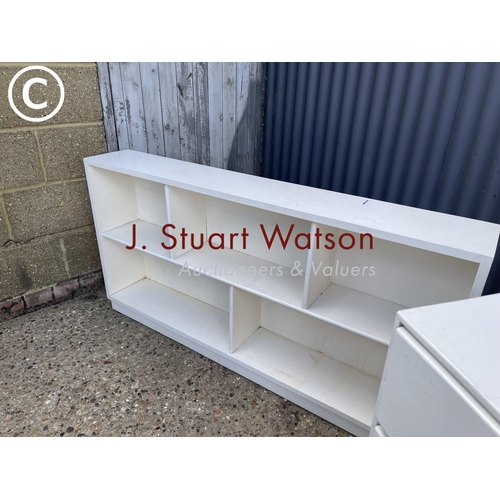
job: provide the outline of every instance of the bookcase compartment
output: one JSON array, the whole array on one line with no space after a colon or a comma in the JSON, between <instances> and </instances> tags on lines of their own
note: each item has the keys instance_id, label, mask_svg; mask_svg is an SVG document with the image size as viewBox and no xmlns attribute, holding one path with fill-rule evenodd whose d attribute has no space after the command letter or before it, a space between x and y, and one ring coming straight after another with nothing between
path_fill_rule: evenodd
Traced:
<instances>
[{"instance_id":1,"label":"bookcase compartment","mask_svg":"<svg viewBox=\"0 0 500 500\"><path fill-rule=\"evenodd\" d=\"M311 225L307 221L204 195L177 188L169 187L167 192L169 222L176 227L171 231L177 240L170 240L170 244L176 244L173 254L175 261L188 268L247 289L251 291L300 308L303 301L304 280L308 249L296 248L296 237L301 245L300 234L309 234ZM180 233L183 228L194 236L192 241L190 235L183 240L188 244L183 249ZM203 248L193 248L191 243L195 242L195 247L200 246L202 234L205 242ZM301 269L303 273L292 273L293 268Z\"/></svg>"},{"instance_id":2,"label":"bookcase compartment","mask_svg":"<svg viewBox=\"0 0 500 500\"><path fill-rule=\"evenodd\" d=\"M103 238L102 247L105 255L112 252L113 258L106 270L107 295L113 303L120 305L128 311L136 312L141 317L148 317L155 322L149 326L166 325L181 336L175 339L181 342L188 340L222 353L227 353L229 344L229 285L203 276L188 276L180 272L179 266L146 253L128 250L120 243Z\"/></svg>"},{"instance_id":3,"label":"bookcase compartment","mask_svg":"<svg viewBox=\"0 0 500 500\"><path fill-rule=\"evenodd\" d=\"M386 346L297 311L232 287L231 292L230 334L230 350L235 359L281 382L299 395L306 392L320 404L331 411L339 411L343 417L369 427L387 351Z\"/></svg>"},{"instance_id":4,"label":"bookcase compartment","mask_svg":"<svg viewBox=\"0 0 500 500\"><path fill-rule=\"evenodd\" d=\"M101 233L130 223L143 221L161 227L167 222L165 188L163 184L107 170L90 167L87 172L87 176L91 195L95 221ZM127 233L131 236L131 230ZM129 238L128 243L132 242Z\"/></svg>"},{"instance_id":5,"label":"bookcase compartment","mask_svg":"<svg viewBox=\"0 0 500 500\"><path fill-rule=\"evenodd\" d=\"M344 246L350 246L351 242L356 242L351 249L341 248L338 242L333 250L313 249L308 264L308 282L305 295L305 305L309 313L344 326L356 332L379 340L383 343L388 343L395 315L399 309L469 298L478 270L478 263L374 237L364 237L357 233L352 233L352 241L348 238ZM318 225L322 232L340 235L345 233L337 228Z\"/></svg>"}]
</instances>

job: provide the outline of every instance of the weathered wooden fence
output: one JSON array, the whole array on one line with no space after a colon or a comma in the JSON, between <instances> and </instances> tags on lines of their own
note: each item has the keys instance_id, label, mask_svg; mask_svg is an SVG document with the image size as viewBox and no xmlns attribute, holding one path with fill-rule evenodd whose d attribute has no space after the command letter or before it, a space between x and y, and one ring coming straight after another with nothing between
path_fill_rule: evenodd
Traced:
<instances>
[{"instance_id":1,"label":"weathered wooden fence","mask_svg":"<svg viewBox=\"0 0 500 500\"><path fill-rule=\"evenodd\" d=\"M210 63L202 62L154 63L98 63L99 79L105 126L109 151L131 149L242 172L260 174L261 152L262 99L263 63Z\"/></svg>"}]
</instances>

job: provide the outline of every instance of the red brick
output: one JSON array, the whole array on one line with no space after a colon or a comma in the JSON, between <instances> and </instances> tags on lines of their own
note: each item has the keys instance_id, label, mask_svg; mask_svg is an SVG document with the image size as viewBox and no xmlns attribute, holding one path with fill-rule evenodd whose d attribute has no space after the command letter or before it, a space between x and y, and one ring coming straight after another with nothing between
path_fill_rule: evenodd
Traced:
<instances>
[{"instance_id":1,"label":"red brick","mask_svg":"<svg viewBox=\"0 0 500 500\"><path fill-rule=\"evenodd\" d=\"M98 272L88 276L81 278L80 279L80 286L83 288L95 287L100 286L103 282L103 277L102 272Z\"/></svg>"},{"instance_id":2,"label":"red brick","mask_svg":"<svg viewBox=\"0 0 500 500\"><path fill-rule=\"evenodd\" d=\"M52 288L47 288L34 292L23 295L28 309L32 307L44 304L53 300L52 293Z\"/></svg>"},{"instance_id":3,"label":"red brick","mask_svg":"<svg viewBox=\"0 0 500 500\"><path fill-rule=\"evenodd\" d=\"M79 287L79 283L78 279L73 279L73 280L57 284L54 288L54 295L56 299L64 298L72 295Z\"/></svg>"},{"instance_id":4,"label":"red brick","mask_svg":"<svg viewBox=\"0 0 500 500\"><path fill-rule=\"evenodd\" d=\"M12 299L7 300L0 303L0 316L5 315L19 311L24 309L24 303L21 297L17 297Z\"/></svg>"}]
</instances>

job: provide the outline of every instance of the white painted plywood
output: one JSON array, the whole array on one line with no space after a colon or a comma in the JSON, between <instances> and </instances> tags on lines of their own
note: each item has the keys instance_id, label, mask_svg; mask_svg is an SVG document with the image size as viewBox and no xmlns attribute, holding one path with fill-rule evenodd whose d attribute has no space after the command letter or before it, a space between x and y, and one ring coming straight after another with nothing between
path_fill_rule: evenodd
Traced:
<instances>
[{"instance_id":1,"label":"white painted plywood","mask_svg":"<svg viewBox=\"0 0 500 500\"><path fill-rule=\"evenodd\" d=\"M370 429L380 380L314 350L305 347L263 328L259 328L249 339L232 354L233 358L261 373L267 378L272 379L293 391L346 418L357 423L365 429Z\"/></svg>"},{"instance_id":2,"label":"white painted plywood","mask_svg":"<svg viewBox=\"0 0 500 500\"><path fill-rule=\"evenodd\" d=\"M248 269L252 266L258 270L261 266L269 270L274 264L228 250L213 251L207 250L194 250L175 260L178 274L183 274L189 279L195 280L200 272L210 274L218 280L233 284L275 301L301 309L300 301L302 277L291 277L291 269L282 271L287 274L280 277L262 276L238 275L238 269ZM315 302L303 312L318 319L384 344L388 345L396 313L405 307L332 283ZM169 259L169 251L162 248L161 241L166 240L158 226L138 220L134 222L136 226L137 245L136 250L164 259ZM132 223L105 232L102 237L118 242L124 247L131 244ZM190 273L181 270L185 263ZM234 274L226 274L224 270L234 270Z\"/></svg>"},{"instance_id":3,"label":"white painted plywood","mask_svg":"<svg viewBox=\"0 0 500 500\"><path fill-rule=\"evenodd\" d=\"M398 318L419 341L487 408L500 423L500 294L496 294L477 298L407 310L399 313Z\"/></svg>"},{"instance_id":4,"label":"white painted plywood","mask_svg":"<svg viewBox=\"0 0 500 500\"><path fill-rule=\"evenodd\" d=\"M167 223L167 218L165 192L164 184L154 183L140 179L136 179L136 195L138 219L158 225L161 227Z\"/></svg>"},{"instance_id":5,"label":"white painted plywood","mask_svg":"<svg viewBox=\"0 0 500 500\"><path fill-rule=\"evenodd\" d=\"M135 178L102 169L90 167L86 169L86 176L88 180L89 190L94 220L98 235L103 232L132 221L138 218L135 184Z\"/></svg>"},{"instance_id":6,"label":"white painted plywood","mask_svg":"<svg viewBox=\"0 0 500 500\"><path fill-rule=\"evenodd\" d=\"M226 249L214 250L204 248L199 250L191 250L181 255L173 260L179 268L179 273L192 277L201 274L232 284L280 302L298 307L302 304L303 276L292 276L291 269L283 267L278 277L278 266L273 263L235 251ZM130 223L110 230L103 233L103 237L117 242L124 246L130 246L132 241L132 224L136 226L136 245L135 250L159 257L163 259L170 259L169 252L161 246L161 242L169 242L163 234L161 227L142 221L137 220ZM263 275L264 270L267 274Z\"/></svg>"},{"instance_id":7,"label":"white painted plywood","mask_svg":"<svg viewBox=\"0 0 500 500\"><path fill-rule=\"evenodd\" d=\"M148 279L144 279L118 292L111 295L110 299L166 325L170 328L211 348L221 352L227 352L229 337L229 317L227 313L207 304Z\"/></svg>"},{"instance_id":8,"label":"white painted plywood","mask_svg":"<svg viewBox=\"0 0 500 500\"><path fill-rule=\"evenodd\" d=\"M376 418L390 437L410 436L431 437L456 436L500 436L500 425L454 377L404 328L400 327L396 331L392 339L381 385L380 396L378 400Z\"/></svg>"},{"instance_id":9,"label":"white painted plywood","mask_svg":"<svg viewBox=\"0 0 500 500\"><path fill-rule=\"evenodd\" d=\"M260 325L265 328L297 343L338 360L373 376L381 377L387 353L387 346L302 313L262 298Z\"/></svg>"},{"instance_id":10,"label":"white painted plywood","mask_svg":"<svg viewBox=\"0 0 500 500\"><path fill-rule=\"evenodd\" d=\"M400 310L405 309L404 306L335 284L332 284L308 309L308 313L359 334L375 339L388 346L393 327L395 315Z\"/></svg>"},{"instance_id":11,"label":"white painted plywood","mask_svg":"<svg viewBox=\"0 0 500 500\"><path fill-rule=\"evenodd\" d=\"M183 249L180 242L180 234L183 228L196 235L196 240L198 240L200 234L206 235L207 231L206 225L206 197L198 193L190 191L175 188L169 186L166 188L168 221L164 222L171 224L176 228L169 228L168 233L176 237L179 244L172 249L172 257L178 257L191 249L190 239L187 240L186 248ZM173 240L166 238L164 240L168 246L173 245Z\"/></svg>"},{"instance_id":12,"label":"white painted plywood","mask_svg":"<svg viewBox=\"0 0 500 500\"><path fill-rule=\"evenodd\" d=\"M126 249L116 242L101 238L99 244L101 258L106 264L103 268L106 290L108 298L113 294L129 286L139 280L145 278L144 256L138 252L127 251Z\"/></svg>"},{"instance_id":13,"label":"white painted plywood","mask_svg":"<svg viewBox=\"0 0 500 500\"><path fill-rule=\"evenodd\" d=\"M292 276L291 269L283 267L281 276L277 276L278 266L271 262L229 249L213 250L204 248L200 250L192 250L175 259L178 264L194 271L209 275L235 285L239 287L279 302L301 308L304 278L300 276ZM267 274L260 275L260 269Z\"/></svg>"},{"instance_id":14,"label":"white painted plywood","mask_svg":"<svg viewBox=\"0 0 500 500\"><path fill-rule=\"evenodd\" d=\"M303 234L309 234L311 224L305 220L285 216L276 213L226 201L211 197L206 197L206 203L207 235L218 233L225 235L225 247L230 249L230 233L239 233L233 239L233 250L293 269L296 262L300 262L300 268L305 271L307 258L307 250L302 250L296 247L294 238L298 237L298 245L304 245L304 238L298 235ZM244 228L248 234L247 241L244 249L242 234ZM218 237L214 243L219 244ZM203 213L198 216L203 219ZM279 238L280 233L284 243ZM190 231L190 225L186 229Z\"/></svg>"},{"instance_id":15,"label":"white painted plywood","mask_svg":"<svg viewBox=\"0 0 500 500\"><path fill-rule=\"evenodd\" d=\"M234 172L228 172L217 169L144 154L134 151L119 151L85 159L86 164L121 172L183 188L188 188L210 195L329 225L356 232L370 232L375 236L425 249L436 251L445 254L473 260L477 262L486 259L491 261L495 253L499 232L498 225L470 219L323 190Z\"/></svg>"},{"instance_id":16,"label":"white painted plywood","mask_svg":"<svg viewBox=\"0 0 500 500\"><path fill-rule=\"evenodd\" d=\"M230 297L231 301L230 314L230 345L229 352L232 353L237 349L260 327L261 309L261 298L243 291L237 288L231 287Z\"/></svg>"},{"instance_id":17,"label":"white painted plywood","mask_svg":"<svg viewBox=\"0 0 500 500\"><path fill-rule=\"evenodd\" d=\"M328 250L323 247L318 248L314 246L309 250L306 267L306 271L303 308L307 308L329 287L332 282L332 276L323 271L334 262L337 249ZM311 223L311 239L318 229L323 234L327 233L322 225Z\"/></svg>"},{"instance_id":18,"label":"white painted plywood","mask_svg":"<svg viewBox=\"0 0 500 500\"><path fill-rule=\"evenodd\" d=\"M414 307L468 298L470 296L478 268L477 263L388 241L374 237L373 249L355 247L350 250L337 249L333 265L334 271L333 282L407 307ZM339 230L331 229L337 235Z\"/></svg>"},{"instance_id":19,"label":"white painted plywood","mask_svg":"<svg viewBox=\"0 0 500 500\"><path fill-rule=\"evenodd\" d=\"M395 313L406 304L417 304L423 291L427 300L438 301L444 298L467 296L474 282L474 293L480 293L493 255L492 244L498 236L498 226L398 206L384 203L372 213L383 212L382 220L369 218L373 215L359 205L359 198L161 158L125 152L85 159L107 289L115 306L164 333L168 328L187 345L212 353L215 359L246 374L285 395L293 395L294 400L331 420L368 429L372 418L382 365ZM353 232L370 232L385 239L375 259L377 264L388 269L384 278L357 284L351 279L331 284L311 274L311 266L319 258L331 262L336 252L296 250L274 253L257 246L248 254L235 250L183 250L173 254L160 246L167 239L160 231L166 221L202 234L241 230L242 223L254 228L267 217L269 223L285 226L290 222L297 224L296 231L309 232L317 223ZM290 268L297 259L303 271L309 265L308 281L302 276L293 276ZM132 223L137 224L137 251L126 250L125 245L130 244ZM436 223L448 226L447 242L435 232ZM354 252L348 255L350 265L359 265L360 256ZM480 228L484 230L481 242L470 243ZM402 243L444 254L432 254L395 243ZM458 243L458 234L469 231L464 245ZM481 262L482 273L478 278L476 262ZM406 211L404 228L400 210ZM99 161L104 170L92 168ZM363 206L379 202L363 200ZM449 259L443 255L453 255L462 259ZM300 308L313 302L306 311ZM282 264L281 275L276 270Z\"/></svg>"},{"instance_id":20,"label":"white painted plywood","mask_svg":"<svg viewBox=\"0 0 500 500\"><path fill-rule=\"evenodd\" d=\"M162 236L161 227L144 221L137 220L133 222L122 226L120 226L105 232L102 236L107 239L115 241L123 245L122 247L131 246L133 230L132 225L135 224L136 242L136 249L149 254L165 258L169 258L169 251L165 249L161 246L161 242L167 239Z\"/></svg>"},{"instance_id":21,"label":"white painted plywood","mask_svg":"<svg viewBox=\"0 0 500 500\"><path fill-rule=\"evenodd\" d=\"M144 255L145 273L146 277L161 284L180 292L188 296L215 307L223 311L228 312L230 303L229 292L230 286L226 284L203 275L199 276L191 277L179 273L180 267L168 261L159 259L150 255Z\"/></svg>"}]
</instances>

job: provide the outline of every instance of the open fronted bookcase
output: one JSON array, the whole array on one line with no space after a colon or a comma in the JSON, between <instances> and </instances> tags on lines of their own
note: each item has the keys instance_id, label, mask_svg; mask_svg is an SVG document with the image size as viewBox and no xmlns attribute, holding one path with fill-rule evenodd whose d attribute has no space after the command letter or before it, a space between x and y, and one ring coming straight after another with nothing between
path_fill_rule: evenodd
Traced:
<instances>
[{"instance_id":1,"label":"open fronted bookcase","mask_svg":"<svg viewBox=\"0 0 500 500\"><path fill-rule=\"evenodd\" d=\"M393 324L398 310L477 296L482 292L496 249L499 232L498 225L262 178L131 151L121 151L84 159L108 298L116 310L199 352L358 436L369 434Z\"/></svg>"}]
</instances>

